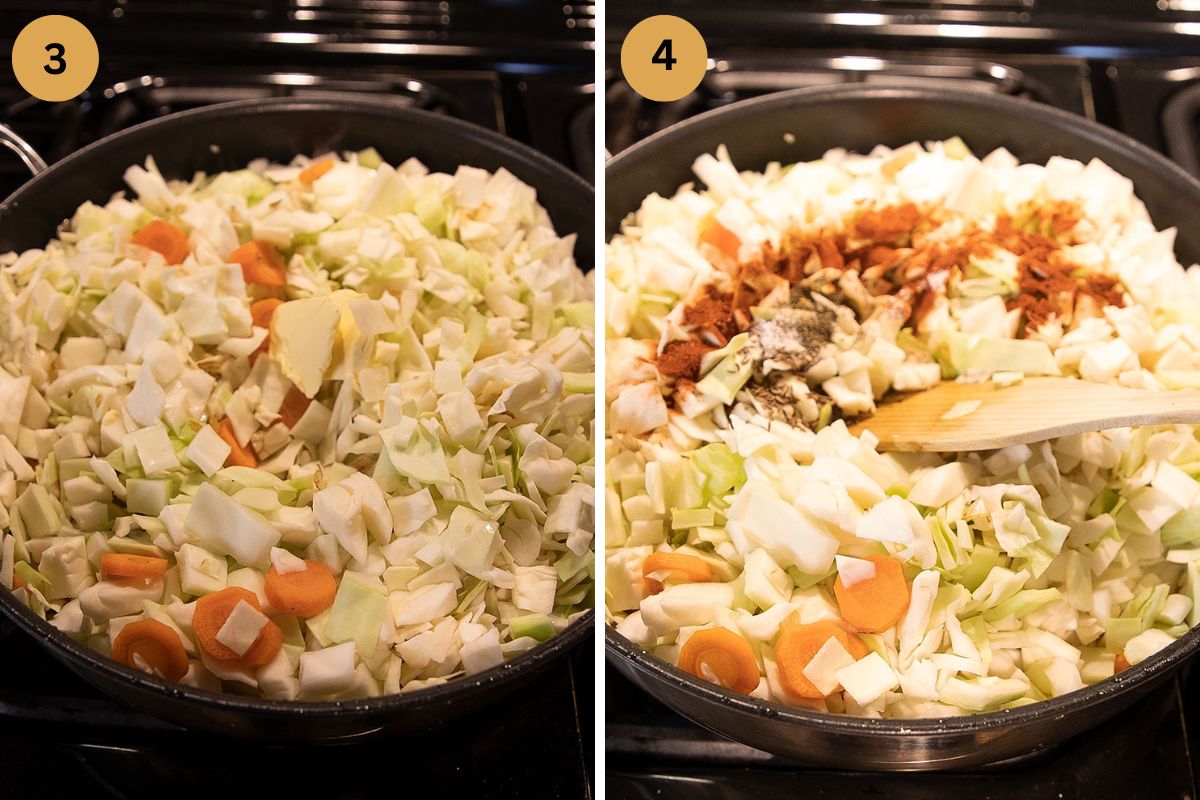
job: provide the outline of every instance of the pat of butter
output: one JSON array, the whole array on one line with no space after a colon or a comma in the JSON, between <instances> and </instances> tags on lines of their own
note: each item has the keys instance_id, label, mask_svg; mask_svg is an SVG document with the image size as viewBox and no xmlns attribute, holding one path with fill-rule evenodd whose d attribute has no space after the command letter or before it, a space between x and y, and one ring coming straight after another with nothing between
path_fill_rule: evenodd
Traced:
<instances>
[{"instance_id":1,"label":"pat of butter","mask_svg":"<svg viewBox=\"0 0 1200 800\"><path fill-rule=\"evenodd\" d=\"M329 297L313 297L283 303L275 310L271 323L270 355L279 362L284 373L307 397L312 398L318 393L332 360L341 314L338 303Z\"/></svg>"},{"instance_id":2,"label":"pat of butter","mask_svg":"<svg viewBox=\"0 0 1200 800\"><path fill-rule=\"evenodd\" d=\"M368 299L366 295L352 290L339 290L332 293L331 298L338 306L340 317L337 329L338 336L333 348L333 354L327 378L334 380L345 380L352 374L367 365L374 350L374 336L364 333L360 328L351 304Z\"/></svg>"}]
</instances>

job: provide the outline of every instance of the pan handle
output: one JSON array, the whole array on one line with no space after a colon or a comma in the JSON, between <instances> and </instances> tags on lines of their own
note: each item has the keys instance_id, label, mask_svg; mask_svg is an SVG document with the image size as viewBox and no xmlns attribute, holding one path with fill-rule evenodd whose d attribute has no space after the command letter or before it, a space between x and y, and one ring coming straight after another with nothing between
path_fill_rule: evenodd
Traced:
<instances>
[{"instance_id":1,"label":"pan handle","mask_svg":"<svg viewBox=\"0 0 1200 800\"><path fill-rule=\"evenodd\" d=\"M37 151L23 138L7 125L0 123L0 145L7 148L17 155L29 170L33 177L47 169L47 164Z\"/></svg>"}]
</instances>

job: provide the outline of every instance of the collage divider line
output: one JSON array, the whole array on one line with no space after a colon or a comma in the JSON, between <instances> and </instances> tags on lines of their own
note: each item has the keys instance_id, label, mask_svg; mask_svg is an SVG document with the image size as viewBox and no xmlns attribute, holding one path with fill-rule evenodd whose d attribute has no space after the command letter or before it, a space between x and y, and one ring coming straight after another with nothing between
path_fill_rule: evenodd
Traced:
<instances>
[{"instance_id":1,"label":"collage divider line","mask_svg":"<svg viewBox=\"0 0 1200 800\"><path fill-rule=\"evenodd\" d=\"M595 797L605 798L605 717L604 618L605 516L606 476L605 453L606 409L604 383L605 365L604 254L605 250L604 227L606 147L605 66L605 6L603 2L595 2L595 102L594 207L594 256L593 267L595 318L595 394L594 437L596 442L595 473L596 503L594 510L594 549L596 562L594 573L594 666L595 730L594 740Z\"/></svg>"}]
</instances>

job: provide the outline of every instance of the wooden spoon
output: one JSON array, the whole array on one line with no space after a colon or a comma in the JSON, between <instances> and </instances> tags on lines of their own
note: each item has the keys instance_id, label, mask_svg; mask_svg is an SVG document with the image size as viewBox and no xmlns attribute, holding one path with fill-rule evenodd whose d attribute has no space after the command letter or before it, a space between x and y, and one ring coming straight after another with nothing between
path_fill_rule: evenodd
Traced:
<instances>
[{"instance_id":1,"label":"wooden spoon","mask_svg":"<svg viewBox=\"0 0 1200 800\"><path fill-rule=\"evenodd\" d=\"M989 382L943 382L930 390L914 393L879 406L873 415L850 426L854 433L869 431L879 439L878 450L947 452L985 450L1049 439L1082 432L1138 425L1200 423L1200 390L1163 391L1139 390L1069 378L1037 376L1003 388Z\"/></svg>"}]
</instances>

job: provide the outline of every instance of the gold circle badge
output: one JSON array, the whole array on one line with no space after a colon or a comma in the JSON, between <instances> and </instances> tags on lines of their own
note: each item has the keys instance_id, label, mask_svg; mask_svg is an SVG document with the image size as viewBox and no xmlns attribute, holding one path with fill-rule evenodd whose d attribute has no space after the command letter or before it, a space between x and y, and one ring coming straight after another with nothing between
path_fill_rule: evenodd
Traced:
<instances>
[{"instance_id":1,"label":"gold circle badge","mask_svg":"<svg viewBox=\"0 0 1200 800\"><path fill-rule=\"evenodd\" d=\"M99 54L95 39L85 25L70 17L59 15L47 15L30 22L17 36L12 49L12 65L17 80L28 93L41 100L55 102L69 100L79 95L90 85L98 70Z\"/></svg>"},{"instance_id":2,"label":"gold circle badge","mask_svg":"<svg viewBox=\"0 0 1200 800\"><path fill-rule=\"evenodd\" d=\"M698 86L707 68L707 47L698 30L688 21L672 15L656 15L643 20L633 27L624 40L621 50L621 66L625 79L637 93L650 100L661 102L670 102L686 96Z\"/></svg>"}]
</instances>

